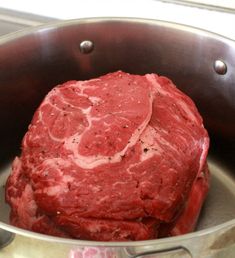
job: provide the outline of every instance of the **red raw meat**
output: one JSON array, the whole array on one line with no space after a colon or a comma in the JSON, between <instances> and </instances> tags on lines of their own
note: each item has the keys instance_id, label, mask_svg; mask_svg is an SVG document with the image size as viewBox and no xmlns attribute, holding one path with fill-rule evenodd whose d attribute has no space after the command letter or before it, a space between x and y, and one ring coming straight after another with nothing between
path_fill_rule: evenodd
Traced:
<instances>
[{"instance_id":1,"label":"red raw meat","mask_svg":"<svg viewBox=\"0 0 235 258\"><path fill-rule=\"evenodd\" d=\"M172 229L171 230L169 235L173 236L176 235L184 234L190 232L192 232L196 226L197 221L204 201L208 191L209 185L208 183L210 179L210 175L207 167L207 165L199 175L193 185L187 202L185 207L182 213L177 219L176 223Z\"/></svg>"},{"instance_id":2,"label":"red raw meat","mask_svg":"<svg viewBox=\"0 0 235 258\"><path fill-rule=\"evenodd\" d=\"M208 189L208 177L201 183L200 177L205 166L209 143L209 139L201 118L192 100L175 87L169 79L153 74L143 76L130 74L119 71L86 81L70 81L56 87L49 92L36 112L22 143L22 153L20 158L16 157L6 188L6 199L11 207L11 223L16 226L42 233L66 237L106 241L139 240L157 238L159 232L161 236L169 236L169 230L164 234L163 226L172 230L171 235L186 233L193 229ZM196 206L191 205L195 199L199 200ZM181 225L187 221L186 226Z\"/></svg>"}]
</instances>

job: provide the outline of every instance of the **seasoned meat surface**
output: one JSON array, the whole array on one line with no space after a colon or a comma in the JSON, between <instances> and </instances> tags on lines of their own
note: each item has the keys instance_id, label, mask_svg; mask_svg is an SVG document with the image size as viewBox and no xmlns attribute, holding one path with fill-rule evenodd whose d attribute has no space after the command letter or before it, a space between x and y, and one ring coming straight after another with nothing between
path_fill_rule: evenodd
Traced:
<instances>
[{"instance_id":1,"label":"seasoned meat surface","mask_svg":"<svg viewBox=\"0 0 235 258\"><path fill-rule=\"evenodd\" d=\"M198 183L206 166L206 160L209 144L209 139L201 118L192 100L179 90L169 79L155 74L133 75L119 71L86 81L70 81L55 87L48 93L35 113L27 132L23 138L21 156L15 158L12 169L6 188L6 199L11 207L11 223L15 226L46 234L72 238L108 241L144 240L165 236L186 233L193 230L208 189L209 177L205 177L203 184ZM200 196L196 210L190 213L187 209L191 199L199 194ZM183 215L189 226L181 232Z\"/></svg>"}]
</instances>

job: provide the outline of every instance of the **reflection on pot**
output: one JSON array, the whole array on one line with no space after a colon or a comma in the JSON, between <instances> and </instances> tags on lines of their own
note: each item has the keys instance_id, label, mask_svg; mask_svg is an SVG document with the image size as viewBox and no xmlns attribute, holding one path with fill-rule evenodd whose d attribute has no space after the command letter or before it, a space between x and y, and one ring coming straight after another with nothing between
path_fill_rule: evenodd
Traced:
<instances>
[{"instance_id":1,"label":"reflection on pot","mask_svg":"<svg viewBox=\"0 0 235 258\"><path fill-rule=\"evenodd\" d=\"M99 247L87 247L83 248L77 248L71 249L69 254L68 258L118 258L117 253L113 250L111 248Z\"/></svg>"}]
</instances>

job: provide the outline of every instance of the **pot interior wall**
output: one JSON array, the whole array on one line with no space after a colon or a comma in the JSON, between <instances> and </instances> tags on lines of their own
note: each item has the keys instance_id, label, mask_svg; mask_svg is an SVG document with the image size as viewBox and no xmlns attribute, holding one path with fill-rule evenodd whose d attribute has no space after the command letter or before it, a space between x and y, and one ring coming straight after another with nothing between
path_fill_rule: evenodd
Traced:
<instances>
[{"instance_id":1,"label":"pot interior wall","mask_svg":"<svg viewBox=\"0 0 235 258\"><path fill-rule=\"evenodd\" d=\"M135 20L94 20L83 22L69 22L61 26L53 25L46 27L40 28L30 33L23 33L20 37L16 37L11 40L0 40L0 120L2 124L0 128L1 184L1 194L0 207L5 207L4 212L0 216L0 220L8 223L8 209L4 202L4 186L6 177L10 170L9 163L15 154L20 151L20 141L25 132L35 110L47 92L54 86L68 80L78 80L89 79L112 71L121 70L132 73L141 74L153 72L170 77L180 89L193 98L203 117L211 137L210 166L213 175L211 189L199 223L198 230L222 223L235 217L235 183L234 176L235 164L234 160L235 154L235 121L235 63L235 43L207 33L171 24L151 21ZM218 58L227 64L227 73L223 75L215 73L214 63ZM93 51L87 54L80 52L80 43L88 39L94 43Z\"/></svg>"}]
</instances>

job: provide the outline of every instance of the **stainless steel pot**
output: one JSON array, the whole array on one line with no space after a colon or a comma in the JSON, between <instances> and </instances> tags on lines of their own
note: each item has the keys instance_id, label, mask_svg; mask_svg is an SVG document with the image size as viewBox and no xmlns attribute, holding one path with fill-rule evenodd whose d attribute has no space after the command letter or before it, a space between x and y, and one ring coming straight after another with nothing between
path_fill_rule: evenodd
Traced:
<instances>
[{"instance_id":1,"label":"stainless steel pot","mask_svg":"<svg viewBox=\"0 0 235 258\"><path fill-rule=\"evenodd\" d=\"M97 252L97 257L123 258L128 257L178 257L182 258L195 257L234 257L235 247L235 146L235 42L217 35L197 29L176 24L151 20L120 18L95 18L63 22L44 26L9 35L0 39L0 139L1 143L0 150L1 161L0 172L0 257L18 257L16 253L29 258L70 257L86 257L87 252ZM99 242L65 239L38 234L11 226L8 219L9 209L4 200L4 185L10 170L10 163L14 155L19 152L20 140L25 132L35 109L46 93L56 84L73 79L86 79L120 69L128 72L141 74L153 72L170 77L181 89L193 98L202 114L211 137L211 148L209 158L209 164L212 175L211 189L201 215L197 230L193 233L181 236L155 240L131 242Z\"/></svg>"}]
</instances>

